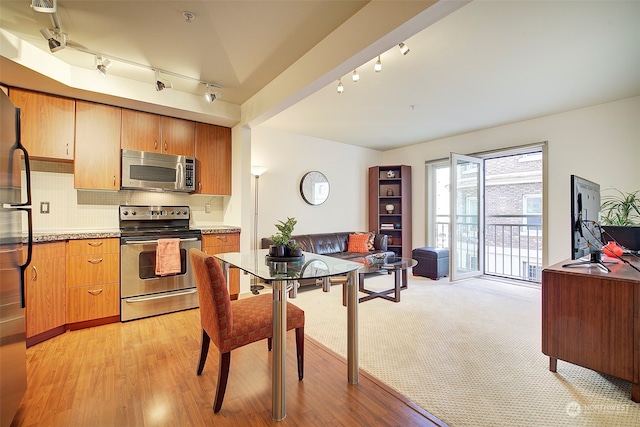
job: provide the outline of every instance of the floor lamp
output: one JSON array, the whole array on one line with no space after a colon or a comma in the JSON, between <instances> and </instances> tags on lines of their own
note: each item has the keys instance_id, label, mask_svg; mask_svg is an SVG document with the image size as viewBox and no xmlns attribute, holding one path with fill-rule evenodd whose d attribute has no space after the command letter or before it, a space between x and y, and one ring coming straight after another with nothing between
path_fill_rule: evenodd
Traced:
<instances>
[{"instance_id":1,"label":"floor lamp","mask_svg":"<svg viewBox=\"0 0 640 427\"><path fill-rule=\"evenodd\" d=\"M254 213L253 236L253 250L258 250L258 222L259 190L258 192L259 177L267 170L265 167L257 166L251 166L251 173L254 177L255 181L254 192ZM258 284L258 279L255 275L251 275L251 284L250 289L253 294L258 294L260 289L264 289L264 286Z\"/></svg>"}]
</instances>

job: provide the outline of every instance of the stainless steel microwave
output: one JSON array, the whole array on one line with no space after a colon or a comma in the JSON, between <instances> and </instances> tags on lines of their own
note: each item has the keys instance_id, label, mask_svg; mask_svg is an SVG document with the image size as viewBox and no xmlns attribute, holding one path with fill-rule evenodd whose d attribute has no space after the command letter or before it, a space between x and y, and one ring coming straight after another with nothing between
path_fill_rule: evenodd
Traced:
<instances>
[{"instance_id":1,"label":"stainless steel microwave","mask_svg":"<svg viewBox=\"0 0 640 427\"><path fill-rule=\"evenodd\" d=\"M121 189L128 189L158 191L194 192L195 188L195 157L131 150L122 150L122 166Z\"/></svg>"}]
</instances>

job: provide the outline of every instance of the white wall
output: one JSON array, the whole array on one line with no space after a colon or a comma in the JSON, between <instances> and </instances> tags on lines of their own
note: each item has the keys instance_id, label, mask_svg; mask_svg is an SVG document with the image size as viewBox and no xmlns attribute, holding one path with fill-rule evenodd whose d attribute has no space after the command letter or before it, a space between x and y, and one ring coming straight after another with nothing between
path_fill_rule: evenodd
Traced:
<instances>
[{"instance_id":1,"label":"white wall","mask_svg":"<svg viewBox=\"0 0 640 427\"><path fill-rule=\"evenodd\" d=\"M547 260L552 264L570 258L570 175L574 174L598 183L603 194L612 187L625 191L634 191L640 189L640 96L622 100L457 136L428 142L383 153L383 164L406 164L412 166L413 201L413 247L424 246L426 241L426 222L425 162L446 157L452 152L466 154L544 141L548 141L548 174L547 178L548 198L548 216L543 219L549 235Z\"/></svg>"},{"instance_id":2,"label":"white wall","mask_svg":"<svg viewBox=\"0 0 640 427\"><path fill-rule=\"evenodd\" d=\"M261 126L251 130L251 164L269 168L259 179L259 202L258 239L272 235L277 231L274 225L278 220L284 220L288 217L294 217L298 221L293 234L367 230L368 226L367 211L368 167L379 164L382 158L382 153L378 151L271 129ZM327 177L330 184L330 193L326 202L317 206L308 205L301 197L299 188L301 179L308 171L320 171ZM245 230L253 235L253 228Z\"/></svg>"}]
</instances>

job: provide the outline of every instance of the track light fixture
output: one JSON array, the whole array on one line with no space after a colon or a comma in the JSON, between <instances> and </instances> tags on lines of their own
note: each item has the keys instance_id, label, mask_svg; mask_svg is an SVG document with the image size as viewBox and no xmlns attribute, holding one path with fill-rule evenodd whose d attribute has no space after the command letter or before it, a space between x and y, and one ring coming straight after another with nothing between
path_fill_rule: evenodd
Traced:
<instances>
[{"instance_id":1,"label":"track light fixture","mask_svg":"<svg viewBox=\"0 0 640 427\"><path fill-rule=\"evenodd\" d=\"M96 66L96 70L104 77L106 77L108 68L110 68L112 64L112 63L108 58L104 58L101 56L96 56L95 58Z\"/></svg>"},{"instance_id":2,"label":"track light fixture","mask_svg":"<svg viewBox=\"0 0 640 427\"><path fill-rule=\"evenodd\" d=\"M374 71L376 72L380 72L382 69L382 65L380 57L380 55L379 54L376 62L374 65Z\"/></svg>"},{"instance_id":3,"label":"track light fixture","mask_svg":"<svg viewBox=\"0 0 640 427\"><path fill-rule=\"evenodd\" d=\"M209 103L213 102L214 101L219 98L219 94L213 91L211 84L207 83L206 88L205 95L204 93L205 100Z\"/></svg>"},{"instance_id":4,"label":"track light fixture","mask_svg":"<svg viewBox=\"0 0 640 427\"><path fill-rule=\"evenodd\" d=\"M160 75L159 70L155 70L155 85L156 91L161 91L168 87L168 89L172 88L172 83L169 81L160 77Z\"/></svg>"},{"instance_id":5,"label":"track light fixture","mask_svg":"<svg viewBox=\"0 0 640 427\"><path fill-rule=\"evenodd\" d=\"M410 51L410 50L402 41L399 45L400 50L403 55L407 55Z\"/></svg>"},{"instance_id":6,"label":"track light fixture","mask_svg":"<svg viewBox=\"0 0 640 427\"><path fill-rule=\"evenodd\" d=\"M31 8L35 11L43 13L55 13L57 9L57 0L31 0Z\"/></svg>"},{"instance_id":7,"label":"track light fixture","mask_svg":"<svg viewBox=\"0 0 640 427\"><path fill-rule=\"evenodd\" d=\"M358 82L360 77L359 76L358 71L357 73L357 69L355 70L354 70L352 75L352 79L354 82Z\"/></svg>"},{"instance_id":8,"label":"track light fixture","mask_svg":"<svg viewBox=\"0 0 640 427\"><path fill-rule=\"evenodd\" d=\"M341 81L341 79L339 79L338 87L337 88L337 92L341 94L342 93L344 92L344 87Z\"/></svg>"},{"instance_id":9,"label":"track light fixture","mask_svg":"<svg viewBox=\"0 0 640 427\"><path fill-rule=\"evenodd\" d=\"M53 32L46 28L42 28L40 31L44 38L47 40L49 48L52 54L62 49L66 46L66 34L59 32L55 31Z\"/></svg>"}]
</instances>

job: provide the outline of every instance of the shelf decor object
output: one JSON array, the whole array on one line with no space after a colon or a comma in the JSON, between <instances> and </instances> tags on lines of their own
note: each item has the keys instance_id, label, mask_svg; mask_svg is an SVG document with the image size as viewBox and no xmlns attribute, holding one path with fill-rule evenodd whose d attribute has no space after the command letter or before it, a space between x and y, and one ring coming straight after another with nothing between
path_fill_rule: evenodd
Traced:
<instances>
[{"instance_id":1,"label":"shelf decor object","mask_svg":"<svg viewBox=\"0 0 640 427\"><path fill-rule=\"evenodd\" d=\"M411 214L411 166L403 165L395 166L376 166L369 168L369 230L381 234L388 235L388 249L400 257L411 258L412 245L411 240L412 229Z\"/></svg>"}]
</instances>

